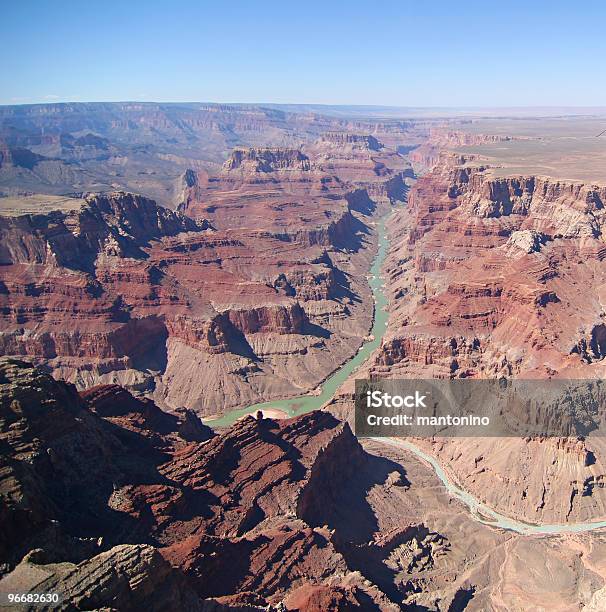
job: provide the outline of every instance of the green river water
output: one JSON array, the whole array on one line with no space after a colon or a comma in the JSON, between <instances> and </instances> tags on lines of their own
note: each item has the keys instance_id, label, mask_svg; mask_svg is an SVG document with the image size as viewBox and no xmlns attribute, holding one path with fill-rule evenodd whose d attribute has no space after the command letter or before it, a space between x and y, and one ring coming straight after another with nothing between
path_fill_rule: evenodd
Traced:
<instances>
[{"instance_id":1,"label":"green river water","mask_svg":"<svg viewBox=\"0 0 606 612\"><path fill-rule=\"evenodd\" d=\"M369 282L375 300L374 319L370 334L372 339L364 342L354 357L346 362L324 381L319 394L309 394L291 398L260 403L230 411L220 418L206 421L210 427L223 427L231 425L238 419L247 414L254 414L257 410L270 409L279 409L291 416L297 416L320 408L333 397L339 386L343 383L366 361L373 351L379 347L387 325L387 313L385 309L387 300L382 289L383 281L381 277L381 269L387 253L388 245L385 229L386 216L377 223L378 241L378 250L371 268Z\"/></svg>"},{"instance_id":2,"label":"green river water","mask_svg":"<svg viewBox=\"0 0 606 612\"><path fill-rule=\"evenodd\" d=\"M291 416L295 416L319 409L332 398L339 387L369 358L373 351L379 347L387 325L387 299L383 291L383 282L381 271L388 249L388 242L385 230L387 215L377 223L378 243L378 251L371 268L369 282L374 298L375 308L370 340L365 341L353 358L346 362L324 381L319 394L309 394L291 398L260 403L230 411L218 419L208 420L205 423L215 428L227 427L243 416L265 409L278 409ZM503 515L485 505L450 479L437 460L423 451L408 440L377 438L375 440L387 445L403 448L413 453L432 468L452 497L458 499L468 508L473 519L483 524L516 532L525 535L548 535L584 532L606 528L606 521L579 523L551 524L529 524Z\"/></svg>"}]
</instances>

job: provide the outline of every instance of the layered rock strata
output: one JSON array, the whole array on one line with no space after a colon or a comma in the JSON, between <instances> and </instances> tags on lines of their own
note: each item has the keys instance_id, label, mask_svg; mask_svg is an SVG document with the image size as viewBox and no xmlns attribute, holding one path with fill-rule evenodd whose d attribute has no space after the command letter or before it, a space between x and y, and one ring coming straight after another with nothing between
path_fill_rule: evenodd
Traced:
<instances>
[{"instance_id":1,"label":"layered rock strata","mask_svg":"<svg viewBox=\"0 0 606 612\"><path fill-rule=\"evenodd\" d=\"M401 535L382 536L365 492L371 487L401 487L405 492L407 482L400 465L366 454L346 425L324 411L282 421L247 417L217 436L185 414L178 417L165 413L148 400L140 401L118 386L97 387L78 394L74 386L57 381L22 361L0 359L0 413L2 524L0 551L3 590L60 592L67 610L100 607L167 609L176 606L191 610L248 604L311 611L324 604L332 608L395 610L406 592L404 575L387 592L372 581L376 565L383 557L391 568L395 557L389 555L403 542L426 537L427 529L411 525ZM415 544L410 549L411 564L397 571L426 571Z\"/></svg>"},{"instance_id":2,"label":"layered rock strata","mask_svg":"<svg viewBox=\"0 0 606 612\"><path fill-rule=\"evenodd\" d=\"M266 399L309 392L339 364L355 353L371 325L372 306L364 276L374 252L373 217L402 195L405 160L362 137L342 177L299 149L237 149L217 177L189 171L184 177L181 212L169 211L144 198L123 192L88 197L79 209L0 218L2 279L0 353L30 358L80 386L119 383L151 396L162 405L174 409L185 406L205 415ZM357 184L349 180L357 165L365 170ZM322 160L329 167L331 157L327 153ZM347 159L349 148L338 159Z\"/></svg>"},{"instance_id":3,"label":"layered rock strata","mask_svg":"<svg viewBox=\"0 0 606 612\"><path fill-rule=\"evenodd\" d=\"M408 207L397 212L389 228L392 244L385 271L390 301L389 325L381 347L366 373L381 377L552 378L603 378L605 373L602 346L606 268L603 264L606 187L575 183L537 176L495 177L480 160L446 152L433 170L419 179L410 193ZM502 513L529 521L562 522L596 520L606 515L604 488L606 451L600 437L577 441L500 439L420 441L439 457L454 478L475 495Z\"/></svg>"},{"instance_id":4,"label":"layered rock strata","mask_svg":"<svg viewBox=\"0 0 606 612\"><path fill-rule=\"evenodd\" d=\"M431 470L401 449L373 440L360 445L347 425L323 411L281 421L246 417L228 430L214 435L190 414L168 415L148 400L140 401L118 386L97 387L82 392L21 361L0 359L0 591L5 592L58 592L63 601L53 609L248 610L317 612L327 610L381 610L530 609L545 605L562 612L581 605L598 610L603 600L604 544L598 533L532 539L477 523L465 508L450 499Z\"/></svg>"}]
</instances>

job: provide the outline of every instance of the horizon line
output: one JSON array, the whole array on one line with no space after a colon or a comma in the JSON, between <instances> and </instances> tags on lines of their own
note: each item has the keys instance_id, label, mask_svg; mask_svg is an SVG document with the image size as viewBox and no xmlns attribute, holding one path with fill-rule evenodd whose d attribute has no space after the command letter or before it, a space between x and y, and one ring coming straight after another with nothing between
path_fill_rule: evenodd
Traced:
<instances>
[{"instance_id":1,"label":"horizon line","mask_svg":"<svg viewBox=\"0 0 606 612\"><path fill-rule=\"evenodd\" d=\"M310 102L269 102L212 101L204 100L174 101L166 100L117 99L112 100L50 100L31 102L0 102L0 107L39 106L57 106L71 104L147 104L185 105L198 104L221 106L291 107L357 108L423 110L509 110L532 109L595 109L606 110L606 105L507 105L503 106L493 105L461 105L457 106L441 105L408 105L386 104L342 103Z\"/></svg>"}]
</instances>

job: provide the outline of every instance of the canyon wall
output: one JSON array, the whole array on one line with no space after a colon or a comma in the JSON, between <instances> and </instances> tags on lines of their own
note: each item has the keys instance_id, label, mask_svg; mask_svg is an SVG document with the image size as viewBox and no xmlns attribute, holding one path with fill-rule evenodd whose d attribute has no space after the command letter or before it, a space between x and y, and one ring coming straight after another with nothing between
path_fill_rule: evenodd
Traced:
<instances>
[{"instance_id":1,"label":"canyon wall","mask_svg":"<svg viewBox=\"0 0 606 612\"><path fill-rule=\"evenodd\" d=\"M298 148L303 143L312 143L325 132L331 131L370 135L394 149L421 142L434 122L430 120L364 119L325 115L321 112L295 108L289 109L243 104L170 104L128 102L124 103L79 103L3 106L0 110L0 207L2 195L17 196L28 193L61 195L76 193L126 191L143 194L164 206L173 208L180 200L180 177L187 169L216 173L232 148Z\"/></svg>"},{"instance_id":2,"label":"canyon wall","mask_svg":"<svg viewBox=\"0 0 606 612\"><path fill-rule=\"evenodd\" d=\"M409 152L408 158L419 175L431 170L438 161L442 152L451 151L455 149L464 149L465 147L499 143L508 143L512 141L527 140L536 140L537 137L502 134L494 134L466 131L464 126L452 125L453 121L443 125L428 128L428 138Z\"/></svg>"},{"instance_id":3,"label":"canyon wall","mask_svg":"<svg viewBox=\"0 0 606 612\"><path fill-rule=\"evenodd\" d=\"M148 400L139 400L117 386L94 387L79 396L74 386L57 381L21 361L0 358L0 415L2 447L0 489L3 499L0 538L1 578L3 589L18 583L22 592L43 584L45 590L60 592L75 609L100 608L109 605L132 609L164 610L175 605L188 610L205 610L242 605L254 610L292 609L312 611L318 597L332 607L332 600L347 602L350 609L397 610L379 588L359 573L349 569L334 529L326 527L331 512L338 512L338 501L315 506L336 473L343 481L369 468L372 458L363 451L347 425L320 411L282 422L248 417L219 436L204 427L193 414L168 415Z\"/></svg>"},{"instance_id":4,"label":"canyon wall","mask_svg":"<svg viewBox=\"0 0 606 612\"><path fill-rule=\"evenodd\" d=\"M529 539L479 524L443 492L434 473L422 463L374 440L361 445L347 425L321 410L286 420L246 417L225 431L213 432L188 410L169 415L148 399L137 398L116 385L100 385L81 392L20 360L0 358L0 589L4 592L60 592L70 609L130 609L207 611L243 609L260 612L342 610L395 612L406 608L445 609L511 607L530 609L538 596L554 610L569 610L576 603L599 602L605 571L599 564L605 546L597 535ZM539 570L528 573L529 562Z\"/></svg>"},{"instance_id":5,"label":"canyon wall","mask_svg":"<svg viewBox=\"0 0 606 612\"><path fill-rule=\"evenodd\" d=\"M179 213L167 209L146 198L122 192L89 196L72 210L58 210L36 214L0 216L1 354L30 358L82 388L100 383L119 383L150 396L167 408L189 407L207 415L266 399L309 392L359 347L370 326L373 310L365 277L375 250L374 217L384 212L406 189L402 176L410 172L406 160L369 137L357 137L355 156L347 145L333 145L330 152L289 148L236 148L217 175L187 170L181 180Z\"/></svg>"},{"instance_id":6,"label":"canyon wall","mask_svg":"<svg viewBox=\"0 0 606 612\"><path fill-rule=\"evenodd\" d=\"M390 305L388 330L380 347L366 373L380 377L457 378L602 378L606 372L603 349L606 288L604 186L569 182L541 176L496 177L486 163L472 156L443 152L432 171L419 178L410 193L406 209L400 209L390 223L391 248L385 268ZM606 515L604 488L606 454L601 439L592 438L566 443L557 440L481 439L418 441L437 455L454 478L477 497L504 513L526 520L555 522L595 520Z\"/></svg>"}]
</instances>

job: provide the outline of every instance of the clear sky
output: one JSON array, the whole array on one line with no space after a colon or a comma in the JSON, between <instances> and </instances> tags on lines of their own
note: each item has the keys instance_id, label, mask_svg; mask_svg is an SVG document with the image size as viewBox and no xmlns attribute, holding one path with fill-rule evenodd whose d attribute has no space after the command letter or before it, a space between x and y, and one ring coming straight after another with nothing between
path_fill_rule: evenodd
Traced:
<instances>
[{"instance_id":1,"label":"clear sky","mask_svg":"<svg viewBox=\"0 0 606 612\"><path fill-rule=\"evenodd\" d=\"M133 1L0 0L0 104L64 101L101 101L124 100L364 104L411 106L606 106L606 2L589 0L572 2L532 0L394 1L287 0Z\"/></svg>"}]
</instances>

